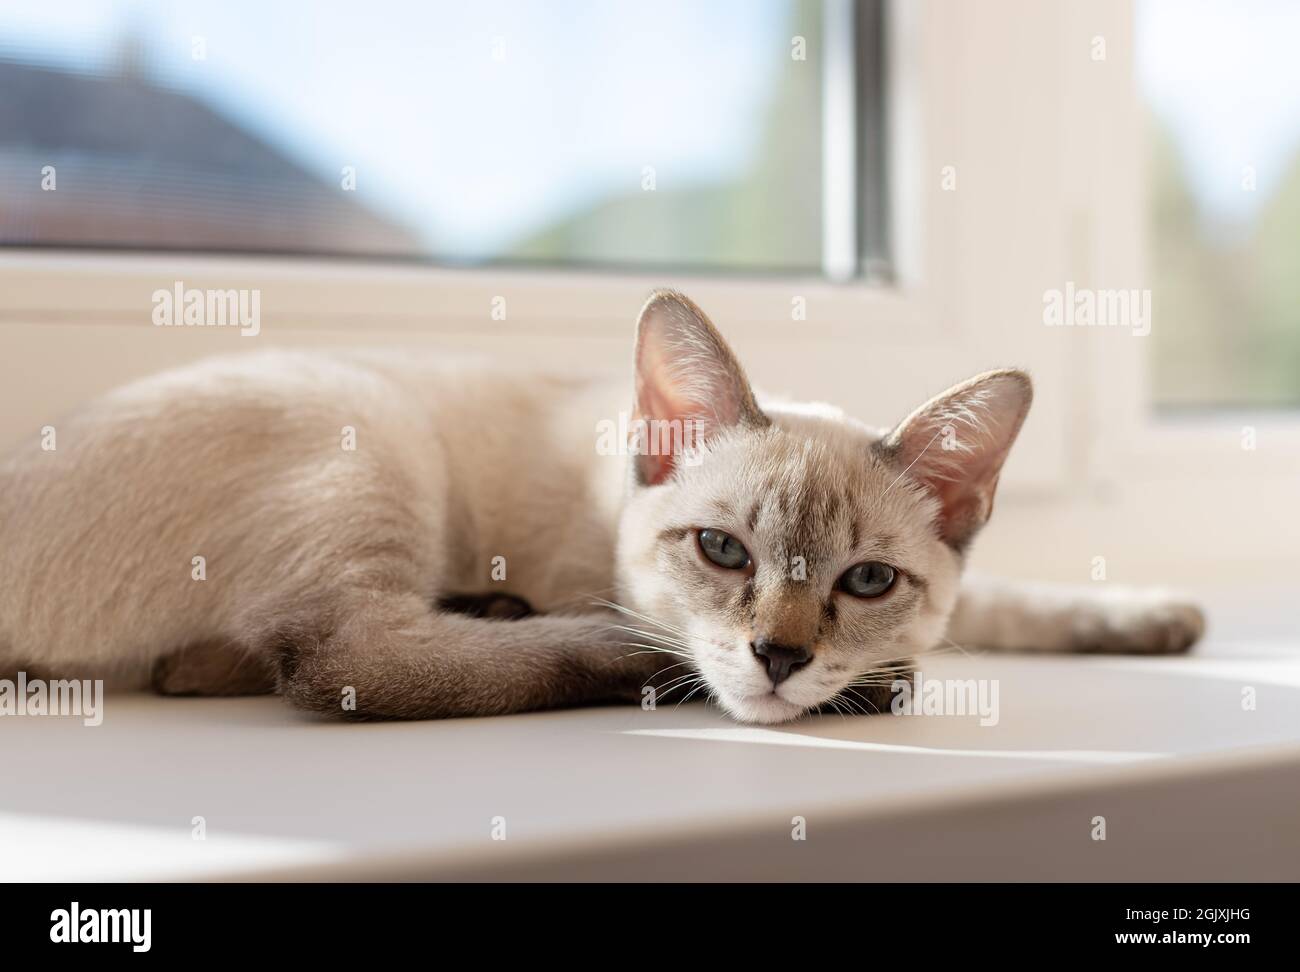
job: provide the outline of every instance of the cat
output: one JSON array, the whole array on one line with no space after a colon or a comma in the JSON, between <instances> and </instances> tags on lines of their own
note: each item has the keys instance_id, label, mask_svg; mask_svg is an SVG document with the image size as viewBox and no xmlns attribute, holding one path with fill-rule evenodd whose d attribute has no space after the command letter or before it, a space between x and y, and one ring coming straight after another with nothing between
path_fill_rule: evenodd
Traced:
<instances>
[{"instance_id":1,"label":"cat","mask_svg":"<svg viewBox=\"0 0 1300 972\"><path fill-rule=\"evenodd\" d=\"M164 694L243 694L273 690L305 710L362 719L480 716L702 691L739 722L778 723L853 697L859 710L883 709L889 681L909 675L914 659L946 641L986 649L1166 653L1186 650L1204 630L1200 609L1172 594L962 582L963 558L990 514L1000 471L1031 405L1031 381L1021 370L990 371L947 390L886 431L869 428L827 405L783 404L756 396L734 354L702 310L679 292L657 291L639 313L634 383L544 373L500 361L374 351L270 352L211 359L133 383L105 395L56 428L56 449L30 444L0 466L0 655L8 669L135 672ZM610 449L609 422L621 414L628 437Z\"/></svg>"}]
</instances>

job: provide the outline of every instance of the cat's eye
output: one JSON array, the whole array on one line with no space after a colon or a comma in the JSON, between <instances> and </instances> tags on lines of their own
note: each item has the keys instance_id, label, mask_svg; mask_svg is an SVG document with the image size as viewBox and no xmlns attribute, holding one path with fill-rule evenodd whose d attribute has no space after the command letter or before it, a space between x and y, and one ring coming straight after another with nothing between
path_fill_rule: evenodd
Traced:
<instances>
[{"instance_id":1,"label":"cat's eye","mask_svg":"<svg viewBox=\"0 0 1300 972\"><path fill-rule=\"evenodd\" d=\"M874 598L883 595L893 587L897 575L895 569L886 564L872 561L859 564L852 567L843 574L839 583L840 588L847 593L860 598Z\"/></svg>"},{"instance_id":2,"label":"cat's eye","mask_svg":"<svg viewBox=\"0 0 1300 972\"><path fill-rule=\"evenodd\" d=\"M747 567L750 562L750 555L742 543L730 534L717 529L703 529L698 532L698 542L701 550L712 563L727 569L738 570Z\"/></svg>"}]
</instances>

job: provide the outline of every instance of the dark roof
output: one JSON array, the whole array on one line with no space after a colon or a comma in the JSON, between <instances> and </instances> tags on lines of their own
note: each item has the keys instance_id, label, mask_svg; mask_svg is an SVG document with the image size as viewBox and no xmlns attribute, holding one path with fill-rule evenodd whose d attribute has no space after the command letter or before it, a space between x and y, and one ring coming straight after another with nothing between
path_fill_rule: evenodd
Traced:
<instances>
[{"instance_id":1,"label":"dark roof","mask_svg":"<svg viewBox=\"0 0 1300 972\"><path fill-rule=\"evenodd\" d=\"M353 194L313 173L198 98L133 75L75 74L34 65L0 61L0 242L24 242L332 252L419 253L423 248L410 230L370 210ZM58 193L39 193L39 169L53 163L58 173Z\"/></svg>"}]
</instances>

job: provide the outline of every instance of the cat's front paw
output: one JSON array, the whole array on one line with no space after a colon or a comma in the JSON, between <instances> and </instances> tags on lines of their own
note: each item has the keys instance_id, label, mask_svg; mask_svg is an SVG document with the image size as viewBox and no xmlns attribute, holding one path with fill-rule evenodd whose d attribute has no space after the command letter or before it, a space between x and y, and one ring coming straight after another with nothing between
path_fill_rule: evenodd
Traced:
<instances>
[{"instance_id":1,"label":"cat's front paw","mask_svg":"<svg viewBox=\"0 0 1300 972\"><path fill-rule=\"evenodd\" d=\"M1135 593L1117 599L1095 614L1082 620L1075 634L1075 650L1082 652L1127 654L1176 654L1186 652L1200 639L1205 630L1205 616L1199 606L1179 596L1149 592Z\"/></svg>"}]
</instances>

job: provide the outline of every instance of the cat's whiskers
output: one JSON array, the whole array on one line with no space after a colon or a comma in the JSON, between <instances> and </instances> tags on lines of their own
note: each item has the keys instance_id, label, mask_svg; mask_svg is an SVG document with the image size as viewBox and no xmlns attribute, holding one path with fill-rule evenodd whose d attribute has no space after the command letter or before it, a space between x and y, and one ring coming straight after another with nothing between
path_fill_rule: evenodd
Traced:
<instances>
[{"instance_id":1,"label":"cat's whiskers","mask_svg":"<svg viewBox=\"0 0 1300 972\"><path fill-rule=\"evenodd\" d=\"M701 677L699 683L682 699L677 704L678 706L687 701L698 692L702 688L707 688L708 686L707 681Z\"/></svg>"},{"instance_id":2,"label":"cat's whiskers","mask_svg":"<svg viewBox=\"0 0 1300 972\"><path fill-rule=\"evenodd\" d=\"M690 660L669 665L656 671L645 681L644 685L652 685L656 679L675 668L693 664ZM659 686L654 686L656 691L663 692L663 687ZM671 680L675 681L680 676L676 676ZM621 656L625 658L632 656ZM694 674L693 670L692 672L687 674ZM641 653L632 653L636 655Z\"/></svg>"},{"instance_id":3,"label":"cat's whiskers","mask_svg":"<svg viewBox=\"0 0 1300 972\"><path fill-rule=\"evenodd\" d=\"M839 702L848 708L854 715L868 715L858 698L851 697L857 695L850 689L846 688L838 697Z\"/></svg>"},{"instance_id":4,"label":"cat's whiskers","mask_svg":"<svg viewBox=\"0 0 1300 972\"><path fill-rule=\"evenodd\" d=\"M829 705L835 713L839 715L843 721L846 717L845 711L835 696L828 697L823 705Z\"/></svg>"},{"instance_id":5,"label":"cat's whiskers","mask_svg":"<svg viewBox=\"0 0 1300 972\"><path fill-rule=\"evenodd\" d=\"M703 678L696 672L691 672L676 676L658 690L657 695L662 696L675 689L681 687L685 684L692 683Z\"/></svg>"},{"instance_id":6,"label":"cat's whiskers","mask_svg":"<svg viewBox=\"0 0 1300 972\"><path fill-rule=\"evenodd\" d=\"M873 702L854 690L855 686L850 685L845 687L844 692L850 693L858 700L855 704L862 715L867 716L873 714L880 714L880 709ZM870 706L872 711L869 714L864 706Z\"/></svg>"},{"instance_id":7,"label":"cat's whiskers","mask_svg":"<svg viewBox=\"0 0 1300 972\"><path fill-rule=\"evenodd\" d=\"M656 678L673 669L679 667L692 664L692 662L689 661L685 662L679 662L665 667L655 672L651 677Z\"/></svg>"},{"instance_id":8,"label":"cat's whiskers","mask_svg":"<svg viewBox=\"0 0 1300 972\"><path fill-rule=\"evenodd\" d=\"M692 656L688 653L672 649L657 645L633 642L622 642L619 647L637 648L641 650L630 653L622 657L630 657L633 655L651 653L659 653L672 655L686 659L692 659Z\"/></svg>"},{"instance_id":9,"label":"cat's whiskers","mask_svg":"<svg viewBox=\"0 0 1300 972\"><path fill-rule=\"evenodd\" d=\"M901 673L877 672L879 673L867 673L850 680L848 684L853 685L888 685L900 680Z\"/></svg>"},{"instance_id":10,"label":"cat's whiskers","mask_svg":"<svg viewBox=\"0 0 1300 972\"><path fill-rule=\"evenodd\" d=\"M605 594L616 594L618 590L618 585L611 585L602 589L579 591L559 602L552 608L550 613L564 613L574 611L580 611L584 608L591 606L594 598L599 598Z\"/></svg>"},{"instance_id":11,"label":"cat's whiskers","mask_svg":"<svg viewBox=\"0 0 1300 972\"><path fill-rule=\"evenodd\" d=\"M977 650L973 651L964 646L945 638L948 643L946 646L935 646L929 649L916 653L916 657L949 657L959 654L963 657L974 657L981 653Z\"/></svg>"},{"instance_id":12,"label":"cat's whiskers","mask_svg":"<svg viewBox=\"0 0 1300 972\"><path fill-rule=\"evenodd\" d=\"M598 605L643 622L663 631L669 632L683 639L690 637L689 632L681 628L637 611L626 606L606 599L597 597L592 599L591 603Z\"/></svg>"},{"instance_id":13,"label":"cat's whiskers","mask_svg":"<svg viewBox=\"0 0 1300 972\"><path fill-rule=\"evenodd\" d=\"M692 692L697 691L700 687L707 686L707 682L702 675L690 672L688 676L682 676L674 680L674 683L668 688L660 692L658 697L661 699L672 691L689 687L693 687ZM676 704L680 705L684 698Z\"/></svg>"},{"instance_id":14,"label":"cat's whiskers","mask_svg":"<svg viewBox=\"0 0 1300 972\"><path fill-rule=\"evenodd\" d=\"M691 647L689 643L665 636L655 632L624 625L610 625L608 630L619 631L634 635L651 640L658 645L681 649L687 649Z\"/></svg>"}]
</instances>

